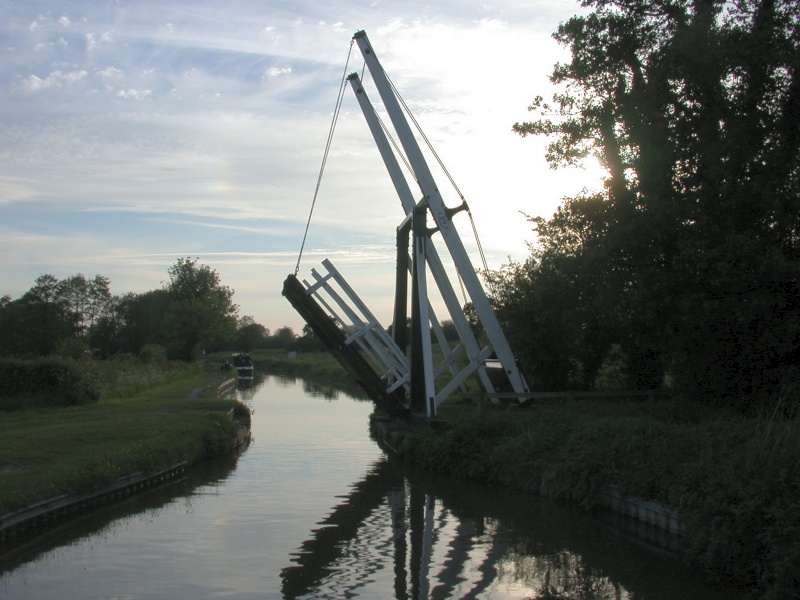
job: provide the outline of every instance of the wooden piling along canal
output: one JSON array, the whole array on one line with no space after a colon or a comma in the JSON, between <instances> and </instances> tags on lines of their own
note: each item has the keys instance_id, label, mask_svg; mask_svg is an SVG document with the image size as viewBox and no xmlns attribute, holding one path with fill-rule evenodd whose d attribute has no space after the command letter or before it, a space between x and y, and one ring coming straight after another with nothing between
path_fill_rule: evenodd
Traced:
<instances>
[{"instance_id":1,"label":"wooden piling along canal","mask_svg":"<svg viewBox=\"0 0 800 600\"><path fill-rule=\"evenodd\" d=\"M152 474L136 474L121 478L111 485L83 494L63 496L38 503L21 510L0 517L0 548L28 537L33 537L61 523L138 493L169 483L183 479L189 464L184 461Z\"/></svg>"},{"instance_id":2,"label":"wooden piling along canal","mask_svg":"<svg viewBox=\"0 0 800 600\"><path fill-rule=\"evenodd\" d=\"M184 479L190 466L189 462L184 460L157 471L148 473L136 473L119 478L113 483L81 494L63 495L36 503L20 510L0 515L0 553L26 540L34 538L63 523L77 517L143 492ZM250 440L249 422L245 424L237 423L233 409L227 413L227 417L236 423L236 435L230 445L230 450L235 451L246 446ZM217 387L217 397L236 391L236 379L228 379Z\"/></svg>"}]
</instances>

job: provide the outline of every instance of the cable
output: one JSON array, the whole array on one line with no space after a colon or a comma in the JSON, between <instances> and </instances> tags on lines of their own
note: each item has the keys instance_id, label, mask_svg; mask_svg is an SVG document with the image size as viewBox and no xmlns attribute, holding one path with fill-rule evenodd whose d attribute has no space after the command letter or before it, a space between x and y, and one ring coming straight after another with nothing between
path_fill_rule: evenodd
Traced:
<instances>
[{"instance_id":1,"label":"cable","mask_svg":"<svg viewBox=\"0 0 800 600\"><path fill-rule=\"evenodd\" d=\"M473 232L481 259L484 271L484 278L492 293L496 295L496 291L492 279L488 277L489 269L487 261L482 247L474 220L471 211L467 208L467 212L472 228Z\"/></svg>"},{"instance_id":2,"label":"cable","mask_svg":"<svg viewBox=\"0 0 800 600\"><path fill-rule=\"evenodd\" d=\"M384 70L384 73L395 95L418 132L431 152L448 179L461 200L466 203L464 196L456 183L421 127L403 98L389 77Z\"/></svg>"},{"instance_id":3,"label":"cable","mask_svg":"<svg viewBox=\"0 0 800 600\"><path fill-rule=\"evenodd\" d=\"M412 167L402 149L373 104L369 103L369 105L377 121L384 133L384 134L394 149L396 154L404 164L409 173L416 183L419 184L419 181ZM366 71L366 62L365 62L360 81L363 87Z\"/></svg>"},{"instance_id":4,"label":"cable","mask_svg":"<svg viewBox=\"0 0 800 600\"><path fill-rule=\"evenodd\" d=\"M295 277L299 271L302 256L315 206L332 141L343 99L348 67L354 41L351 40L337 99L327 140L314 194L312 201L304 234L294 273Z\"/></svg>"},{"instance_id":5,"label":"cable","mask_svg":"<svg viewBox=\"0 0 800 600\"><path fill-rule=\"evenodd\" d=\"M469 218L482 264L484 269L484 273L488 275L489 270L488 265L471 211L460 189L422 129L403 98L385 71L384 74L391 87L393 92L411 121L429 149L456 192L466 208ZM487 282L494 293L494 287L487 276ZM463 288L463 283L459 272L459 281L462 285L462 293L466 297Z\"/></svg>"},{"instance_id":6,"label":"cable","mask_svg":"<svg viewBox=\"0 0 800 600\"><path fill-rule=\"evenodd\" d=\"M373 106L373 111L388 140L394 148L396 153L405 165L408 171L416 183L419 184L419 181L414 171L412 166L409 162L403 151L387 127L385 123L380 117Z\"/></svg>"}]
</instances>

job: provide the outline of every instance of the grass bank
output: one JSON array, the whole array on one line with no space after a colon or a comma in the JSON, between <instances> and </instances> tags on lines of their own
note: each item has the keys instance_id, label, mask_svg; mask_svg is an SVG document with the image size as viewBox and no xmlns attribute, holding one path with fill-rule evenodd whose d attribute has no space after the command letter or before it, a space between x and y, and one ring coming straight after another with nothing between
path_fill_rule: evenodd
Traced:
<instances>
[{"instance_id":1,"label":"grass bank","mask_svg":"<svg viewBox=\"0 0 800 600\"><path fill-rule=\"evenodd\" d=\"M20 509L36 502L66 494L82 493L113 482L120 477L140 472L153 472L183 459L192 462L219 455L230 450L237 433L236 424L227 415L232 409L236 418L249 424L248 409L234 400L217 398L216 389L221 377L219 372L209 372L196 365L146 366L127 364L101 364L88 362L75 368L85 371L87 379L100 392L95 402L63 407L57 400L47 405L38 394L28 394L34 401L28 405L13 398L5 403L6 409L0 411L0 514ZM190 399L191 391L205 387L203 392Z\"/></svg>"},{"instance_id":2,"label":"grass bank","mask_svg":"<svg viewBox=\"0 0 800 600\"><path fill-rule=\"evenodd\" d=\"M442 430L421 429L409 430L398 448L402 460L447 477L469 478L568 500L592 511L601 506L605 485L616 484L627 494L661 502L678 509L685 531L684 556L725 580L751 589L761 598L782 599L799 597L800 591L800 433L795 422L779 422L715 413L676 401L661 400L648 402L615 402L575 401L527 408L493 407L478 415L470 408L444 405L441 415L449 425Z\"/></svg>"},{"instance_id":3,"label":"grass bank","mask_svg":"<svg viewBox=\"0 0 800 600\"><path fill-rule=\"evenodd\" d=\"M409 429L396 446L403 461L439 475L506 486L574 503L589 511L599 509L603 491L608 484L616 484L627 494L677 507L684 530L683 556L727 582L752 590L756 597L772 600L800 599L800 428L797 421L765 417L746 417L672 399L645 400L583 400L543 403L526 408L488 405L478 412L475 406L457 401L446 401L439 410L446 427ZM298 375L311 380L331 382L337 369L346 375L330 355L299 355L292 359L279 357L265 364L268 372Z\"/></svg>"}]
</instances>

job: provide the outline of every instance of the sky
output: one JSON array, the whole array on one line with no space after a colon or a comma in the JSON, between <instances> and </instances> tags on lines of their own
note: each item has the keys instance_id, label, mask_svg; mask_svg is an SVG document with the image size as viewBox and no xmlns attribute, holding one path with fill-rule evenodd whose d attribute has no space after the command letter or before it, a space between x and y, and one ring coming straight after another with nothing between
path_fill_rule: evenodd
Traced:
<instances>
[{"instance_id":1,"label":"sky","mask_svg":"<svg viewBox=\"0 0 800 600\"><path fill-rule=\"evenodd\" d=\"M102 0L0 0L0 295L21 296L45 272L62 279L78 273L109 277L113 295L161 288L177 258L191 257L217 271L223 284L233 288L239 311L272 330L289 325L299 334L304 322L281 295L283 279L295 270L321 168L340 85L346 73L363 71L363 58L350 40L355 32L365 30L377 56L467 200L490 269L527 256L534 236L526 215L549 217L564 197L601 184L599 170L551 169L545 159L546 140L516 136L511 125L534 117L527 109L535 96L553 94L549 78L553 65L569 56L551 37L559 24L582 9L574 0L421 1L351 0L312 1ZM347 86L310 222L298 276L303 280L328 257L383 324L389 324L394 282L395 230L405 215L351 88ZM469 219L462 213L453 219L476 268L481 262ZM381 114L381 105L368 73L363 74L367 92ZM448 180L434 171L438 187L445 189ZM457 197L447 190L444 202L454 207Z\"/></svg>"}]
</instances>

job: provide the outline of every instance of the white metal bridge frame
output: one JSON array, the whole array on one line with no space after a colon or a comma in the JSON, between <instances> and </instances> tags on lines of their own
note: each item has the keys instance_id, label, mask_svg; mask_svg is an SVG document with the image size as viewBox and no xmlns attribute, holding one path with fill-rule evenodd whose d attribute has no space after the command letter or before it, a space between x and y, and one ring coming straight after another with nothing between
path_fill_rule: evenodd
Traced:
<instances>
[{"instance_id":1,"label":"white metal bridge frame","mask_svg":"<svg viewBox=\"0 0 800 600\"><path fill-rule=\"evenodd\" d=\"M357 74L348 77L400 200L405 216L398 230L398 288L395 302L405 304L405 270L410 269L412 277L412 341L410 359L406 355L404 342L398 343L398 328L405 330L405 309L395 312L394 337L389 335L328 259L323 262L327 274L312 271L314 282L303 281L307 294L315 298L344 332L347 344L355 343L377 364L382 365L386 391L391 393L402 385L411 398L411 412L420 417L433 418L441 402L457 389L473 374L477 375L485 391L490 395L496 391L486 371L485 362L493 353L499 362L512 390L522 401L530 391L451 218L463 205L452 210L446 206L395 92L364 32L360 30L352 38L359 48L401 145L421 195L420 201L416 201L380 121ZM481 348L464 313L453 286L431 238L437 232L441 235L490 343ZM463 345L450 350L429 302L427 276L429 269ZM444 360L435 368L430 327L445 354ZM408 248L402 248L403 233L411 230L413 237L410 266L407 260ZM453 376L440 390L436 391L436 377L447 368ZM455 364L464 347L467 365L458 372ZM426 226L428 214L436 225L432 231Z\"/></svg>"}]
</instances>

